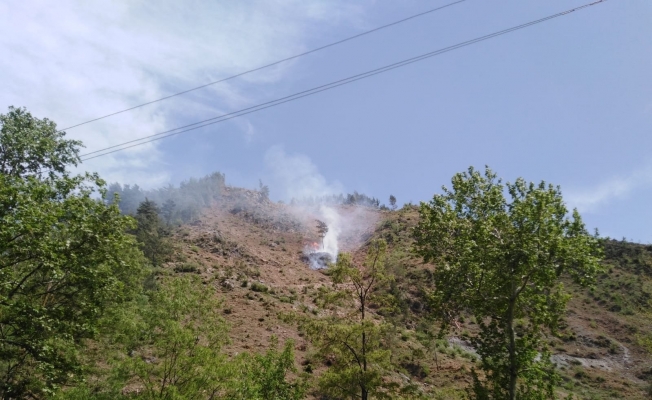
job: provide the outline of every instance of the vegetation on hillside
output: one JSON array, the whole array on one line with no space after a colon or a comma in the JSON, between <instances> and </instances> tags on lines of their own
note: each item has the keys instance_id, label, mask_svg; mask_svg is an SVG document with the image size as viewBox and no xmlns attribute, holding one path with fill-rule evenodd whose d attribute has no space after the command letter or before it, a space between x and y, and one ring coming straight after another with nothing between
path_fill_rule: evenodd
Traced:
<instances>
[{"instance_id":1,"label":"vegetation on hillside","mask_svg":"<svg viewBox=\"0 0 652 400\"><path fill-rule=\"evenodd\" d=\"M390 398L396 393L399 385L386 378L392 370L390 356L392 351L386 345L387 332L390 328L389 324L379 321L374 321L370 311L372 307L376 308L388 305L388 300L379 289L387 285L392 277L386 273L386 244L381 241L370 244L367 259L361 266L355 265L348 253L340 254L336 263L327 271L333 284L332 290L324 290L320 295L324 306L334 311L324 318L309 319L305 326L318 350L320 358L331 360L329 369L321 375L319 385L322 392L334 398L358 398L365 400L372 398Z\"/></svg>"},{"instance_id":2,"label":"vegetation on hillside","mask_svg":"<svg viewBox=\"0 0 652 400\"><path fill-rule=\"evenodd\" d=\"M371 197L365 194L355 191L352 193L346 194L318 196L304 198L302 199L292 199L290 204L297 205L313 205L317 204L336 205L353 205L374 208L381 208L380 202L377 198Z\"/></svg>"},{"instance_id":3,"label":"vegetation on hillside","mask_svg":"<svg viewBox=\"0 0 652 400\"><path fill-rule=\"evenodd\" d=\"M179 222L191 222L199 218L202 209L211 206L215 200L218 200L224 188L225 182L225 176L218 171L202 178L183 181L178 187L170 185L160 189L146 190L141 188L137 185L114 183L108 186L109 201L114 201L114 196L122 213L133 216L142 202L149 200L161 205L165 222L169 224Z\"/></svg>"},{"instance_id":4,"label":"vegetation on hillside","mask_svg":"<svg viewBox=\"0 0 652 400\"><path fill-rule=\"evenodd\" d=\"M569 299L560 280L562 274L569 273L578 284L586 285L592 282L599 271L600 250L598 239L588 234L576 210L569 219L559 189L541 182L537 185L519 179L513 184L504 185L488 167L483 174L471 168L466 172L453 176L452 187L421 206L419 224L415 231L417 252L427 261L438 265L433 274L435 289L429 297L431 305L445 326L450 326L451 320L467 310L478 321L479 331L472 341L481 358L481 367L485 375L484 381L474 374L473 394L477 399L530 399L555 398L556 373L543 340L543 328L556 329ZM504 192L510 193L510 202L505 197Z\"/></svg>"},{"instance_id":5,"label":"vegetation on hillside","mask_svg":"<svg viewBox=\"0 0 652 400\"><path fill-rule=\"evenodd\" d=\"M230 361L220 352L221 344L228 342L227 326L218 314L219 304L213 293L194 278L151 279L153 266L160 265L168 251L160 244L158 208L148 200L139 205L136 220L121 214L117 204L118 198L107 200L105 184L97 175L70 176L67 167L79 164L79 142L67 140L51 121L36 119L23 109L10 108L8 114L0 115L0 221L0 395L4 399L33 398L114 399L120 397L157 399L216 398L249 399L276 399L301 398L305 386L298 380L289 380L288 375L293 369L292 344L288 342L281 352L274 345L266 354L244 354Z\"/></svg>"},{"instance_id":6,"label":"vegetation on hillside","mask_svg":"<svg viewBox=\"0 0 652 400\"><path fill-rule=\"evenodd\" d=\"M483 174L473 169L453 176L452 186L419 207L408 204L397 210L395 196L389 196L391 209L380 205L379 200L358 193L302 201L371 208L382 220L360 248L343 254L324 272L289 267L303 250L304 240L285 210L293 207L269 202L269 188L261 182L257 192L228 188L220 173L157 190L142 190L138 186L108 185L95 174L73 175L68 170L79 163L79 142L66 139L51 121L34 118L26 110L11 108L0 117L0 399L70 399L393 399L548 399L572 396L590 399L622 397L643 398L643 382L652 379L652 317L648 311L652 294L652 247L601 238L586 232L578 212L568 213L558 187L519 180L504 185L488 167ZM220 223L182 224L204 218L210 206L226 202L220 221L230 220L241 230L231 236ZM322 238L329 226L309 218L305 229ZM260 310L253 319L246 308Z\"/></svg>"}]
</instances>

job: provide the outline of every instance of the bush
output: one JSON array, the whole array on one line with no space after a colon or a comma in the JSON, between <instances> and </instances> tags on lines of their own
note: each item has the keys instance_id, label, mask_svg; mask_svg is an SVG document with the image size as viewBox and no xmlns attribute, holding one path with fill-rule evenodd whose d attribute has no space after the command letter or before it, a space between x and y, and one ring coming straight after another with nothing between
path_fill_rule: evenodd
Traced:
<instances>
[{"instance_id":1,"label":"bush","mask_svg":"<svg viewBox=\"0 0 652 400\"><path fill-rule=\"evenodd\" d=\"M256 282L252 282L250 289L255 292L260 292L265 293L269 291L268 287L263 284Z\"/></svg>"},{"instance_id":2,"label":"bush","mask_svg":"<svg viewBox=\"0 0 652 400\"><path fill-rule=\"evenodd\" d=\"M199 273L200 271L200 266L196 263L191 262L187 262L180 265L175 266L174 271L178 273Z\"/></svg>"}]
</instances>

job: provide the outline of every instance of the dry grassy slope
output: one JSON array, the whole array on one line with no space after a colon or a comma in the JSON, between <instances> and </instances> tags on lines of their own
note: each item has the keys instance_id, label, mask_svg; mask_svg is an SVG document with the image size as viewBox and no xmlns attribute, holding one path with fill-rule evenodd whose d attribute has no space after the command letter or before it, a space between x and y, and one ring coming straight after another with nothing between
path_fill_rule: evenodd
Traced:
<instances>
[{"instance_id":1,"label":"dry grassy slope","mask_svg":"<svg viewBox=\"0 0 652 400\"><path fill-rule=\"evenodd\" d=\"M178 248L175 260L167 266L178 273L199 273L206 284L213 285L224 301L224 317L231 325L232 344L226 350L232 354L243 351L261 351L268 347L271 335L276 335L283 342L290 338L295 342L296 360L300 365L310 362L310 344L287 316L293 313L308 316L326 313L312 303L317 287L329 283L328 277L318 271L310 270L301 258L304 245L318 240L314 219L307 215L294 213L292 206L261 201L257 192L229 187L220 204L207 211L198 223L181 227L173 234ZM644 398L644 377L652 362L637 344L636 336L652 328L649 318L642 313L641 300L650 294L652 262L648 263L648 269L635 267L652 259L652 250L649 258L610 253L609 269L593 291L568 285L573 295L561 335L548 338L565 380L561 393L572 392L583 398ZM372 237L383 237L395 253L391 266L398 277L393 291L401 297L401 312L386 316L398 324L394 346L398 350L394 360L397 365L396 377L413 382L435 398L456 398L470 381L468 371L473 365L472 350L463 338L475 331L472 318L463 319L447 341L430 341L423 329L434 325L425 320L424 307L418 293L428 287L428 266L422 266L419 260L409 254L410 228L416 224L418 217L415 207L393 212L374 211L377 223L371 227L363 226L370 221L368 213L360 221L361 229L348 234L343 242L344 250L353 252L358 261L365 255L364 242ZM361 217L345 206L344 211L354 218ZM315 371L324 368L312 361Z\"/></svg>"},{"instance_id":2,"label":"dry grassy slope","mask_svg":"<svg viewBox=\"0 0 652 400\"><path fill-rule=\"evenodd\" d=\"M553 355L553 359L560 367L564 381L560 393L574 393L578 398L599 399L626 398L636 399L651 398L645 392L647 386L646 379L652 377L652 358L639 344L639 336L652 333L652 314L648 311L652 294L652 246L608 240L605 244L605 272L599 276L594 288L582 288L569 281L564 283L572 296L560 333L547 336ZM416 225L418 218L417 210L413 208L392 213L380 224L377 235L383 237L397 248L408 248L412 242L409 233L410 228ZM471 318L465 318L451 335L463 340L465 335L474 333L474 326ZM415 279L404 281L405 289L427 282L423 274L414 273ZM423 268L418 259L412 258L407 260L414 272ZM408 321L408 325L416 326L415 321ZM411 314L412 318L418 319L419 314Z\"/></svg>"},{"instance_id":3,"label":"dry grassy slope","mask_svg":"<svg viewBox=\"0 0 652 400\"><path fill-rule=\"evenodd\" d=\"M316 235L306 223L285 212L286 206L258 201L257 193L230 187L219 205L205 212L203 218L197 223L181 227L175 234L174 238L179 252L169 267L177 271L187 270L200 273L205 283L214 286L224 300L224 317L231 325L232 344L227 349L232 354L245 350L252 351L262 350L268 347L270 336L275 335L283 341L291 338L296 342L297 360L302 360L308 344L298 333L296 328L280 321L277 314L299 311L302 304L311 307L304 292L328 281L323 274L309 269L301 260L302 250L307 241L315 241Z\"/></svg>"}]
</instances>

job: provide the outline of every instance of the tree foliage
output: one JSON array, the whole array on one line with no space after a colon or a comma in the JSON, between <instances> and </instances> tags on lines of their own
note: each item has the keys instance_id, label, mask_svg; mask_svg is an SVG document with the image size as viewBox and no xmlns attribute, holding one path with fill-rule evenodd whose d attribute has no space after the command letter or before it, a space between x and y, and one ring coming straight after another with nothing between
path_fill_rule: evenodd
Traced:
<instances>
[{"instance_id":1,"label":"tree foliage","mask_svg":"<svg viewBox=\"0 0 652 400\"><path fill-rule=\"evenodd\" d=\"M103 309L128 298L142 276L141 261L133 239L126 232L134 220L121 216L116 204L108 205L94 198L97 194L104 195L103 182L97 175L69 176L65 168L78 162L78 142L65 140L52 121L35 119L24 110L10 108L10 113L0 116L2 122L0 158L1 167L0 180L0 398L43 397L81 371L79 352L84 339L96 336Z\"/></svg>"},{"instance_id":2,"label":"tree foliage","mask_svg":"<svg viewBox=\"0 0 652 400\"><path fill-rule=\"evenodd\" d=\"M396 210L397 206L396 204L397 202L396 197L394 195L390 195L389 199L389 203L392 209L392 210Z\"/></svg>"},{"instance_id":3,"label":"tree foliage","mask_svg":"<svg viewBox=\"0 0 652 400\"><path fill-rule=\"evenodd\" d=\"M318 205L322 204L327 205L353 205L377 209L380 208L380 202L377 198L371 197L365 194L355 191L352 193L346 194L317 196L315 197L307 197L299 199L294 198L291 200L291 204L309 205Z\"/></svg>"},{"instance_id":4,"label":"tree foliage","mask_svg":"<svg viewBox=\"0 0 652 400\"><path fill-rule=\"evenodd\" d=\"M163 213L167 224L178 222L192 222L198 218L202 209L210 206L221 197L225 184L225 174L216 172L198 179L191 179L181 182L178 187L170 185L162 188L151 190L145 190L136 185L114 183L109 186L109 201L113 201L113 194L118 196L120 210L125 214L134 215L141 203L147 199L163 205Z\"/></svg>"},{"instance_id":5,"label":"tree foliage","mask_svg":"<svg viewBox=\"0 0 652 400\"><path fill-rule=\"evenodd\" d=\"M225 357L221 351L221 347L228 342L227 325L219 314L221 303L210 289L196 282L197 278L185 276L166 280L155 290L148 293L149 301L138 314L135 326L143 333L132 336L133 342L126 344L131 354L123 360L120 370L129 378L135 378L139 384L142 397L148 399L216 398L221 391L223 378L229 372L225 370Z\"/></svg>"},{"instance_id":6,"label":"tree foliage","mask_svg":"<svg viewBox=\"0 0 652 400\"><path fill-rule=\"evenodd\" d=\"M151 262L154 267L160 266L168 257L171 254L172 246L166 238L168 234L159 216L160 210L155 202L147 199L139 205L135 217L137 222L137 226L134 232L137 239L142 245L142 249L144 254Z\"/></svg>"},{"instance_id":7,"label":"tree foliage","mask_svg":"<svg viewBox=\"0 0 652 400\"><path fill-rule=\"evenodd\" d=\"M281 351L278 350L278 341L276 337L272 337L271 347L264 354L241 353L232 363L232 383L223 395L223 398L235 400L298 400L304 398L307 387L306 379L300 378L289 380L287 375L292 372L296 372L293 348L295 344L291 341L287 342Z\"/></svg>"},{"instance_id":8,"label":"tree foliage","mask_svg":"<svg viewBox=\"0 0 652 400\"><path fill-rule=\"evenodd\" d=\"M370 317L370 307L373 303L377 308L391 303L387 297L381 295L379 290L392 280L385 269L386 253L386 244L380 240L370 246L366 262L360 268L354 264L350 255L345 253L339 255L337 263L328 270L334 286L334 291L323 294L327 305L335 307L332 316L311 321L307 326L307 330L318 348L319 354L331 364L329 369L322 374L319 385L323 393L334 398L359 398L365 400L371 398L390 398L391 394L396 391L398 385L385 379L391 368L390 358L391 352L384 344L390 326Z\"/></svg>"},{"instance_id":9,"label":"tree foliage","mask_svg":"<svg viewBox=\"0 0 652 400\"><path fill-rule=\"evenodd\" d=\"M264 184L261 179L260 181L259 179L259 192L260 194L259 201L264 202L269 200L269 196L270 192L269 186Z\"/></svg>"},{"instance_id":10,"label":"tree foliage","mask_svg":"<svg viewBox=\"0 0 652 400\"><path fill-rule=\"evenodd\" d=\"M242 353L231 359L221 350L228 341L228 326L221 316L222 304L210 286L203 285L197 276L179 277L160 279L155 290L145 292L144 297L130 303L107 318L114 330L95 346L103 347L96 362L111 364L110 371L100 369L95 377L57 394L58 399L74 400L131 398L152 400L159 399L174 399L285 400L303 399L306 387L304 379L290 379L289 374L295 371L293 345L289 340L279 352L276 338L265 353L258 354Z\"/></svg>"},{"instance_id":11,"label":"tree foliage","mask_svg":"<svg viewBox=\"0 0 652 400\"><path fill-rule=\"evenodd\" d=\"M322 248L324 245L324 239L328 232L328 225L324 222L320 220L316 220L316 226L318 233L319 236L322 241Z\"/></svg>"},{"instance_id":12,"label":"tree foliage","mask_svg":"<svg viewBox=\"0 0 652 400\"><path fill-rule=\"evenodd\" d=\"M165 221L166 225L170 225L171 221L176 209L176 203L173 199L168 199L163 203L162 208L162 215Z\"/></svg>"},{"instance_id":13,"label":"tree foliage","mask_svg":"<svg viewBox=\"0 0 652 400\"><path fill-rule=\"evenodd\" d=\"M46 176L53 178L58 174L65 174L68 165L77 165L79 161L78 153L82 142L64 139L65 133L57 130L55 123L47 119L39 119L34 117L23 108L9 107L8 114L0 114L0 175L23 178L32 177L40 179Z\"/></svg>"},{"instance_id":14,"label":"tree foliage","mask_svg":"<svg viewBox=\"0 0 652 400\"><path fill-rule=\"evenodd\" d=\"M551 185L527 183L522 179L504 185L488 167L483 174L471 168L452 177L452 189L443 188L443 194L435 195L430 203L421 203L420 221L415 231L417 252L428 262L436 264L434 275L436 289L431 295L432 306L445 325L465 309L474 314L481 331L473 340L481 357L481 365L487 378L481 381L476 375L473 391L477 399L535 399L554 398L555 373L542 340L542 328L554 329L562 316L568 297L559 278L566 273L581 284L589 284L599 271L600 246L597 237L588 234L577 210L569 217L559 188Z\"/></svg>"}]
</instances>

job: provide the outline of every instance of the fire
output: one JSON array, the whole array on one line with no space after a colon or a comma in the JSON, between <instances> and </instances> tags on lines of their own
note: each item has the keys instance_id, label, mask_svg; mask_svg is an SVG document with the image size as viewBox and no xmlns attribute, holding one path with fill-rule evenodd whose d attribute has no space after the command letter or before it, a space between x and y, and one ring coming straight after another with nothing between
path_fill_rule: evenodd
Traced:
<instances>
[{"instance_id":1,"label":"fire","mask_svg":"<svg viewBox=\"0 0 652 400\"><path fill-rule=\"evenodd\" d=\"M313 253L317 252L322 248L319 242L312 242L308 241L310 242L303 242L305 243L304 248L306 252Z\"/></svg>"}]
</instances>

